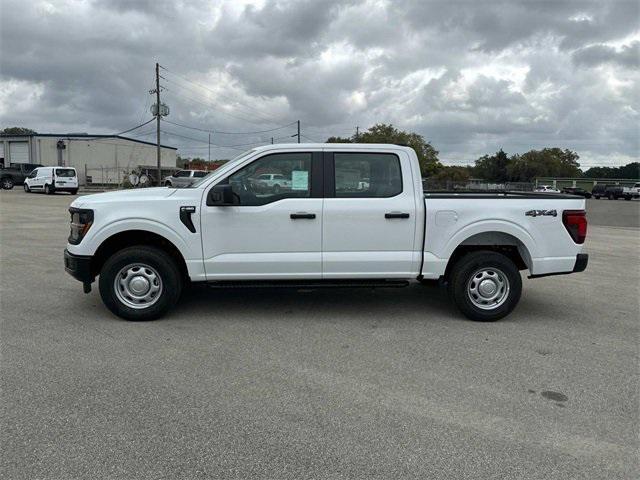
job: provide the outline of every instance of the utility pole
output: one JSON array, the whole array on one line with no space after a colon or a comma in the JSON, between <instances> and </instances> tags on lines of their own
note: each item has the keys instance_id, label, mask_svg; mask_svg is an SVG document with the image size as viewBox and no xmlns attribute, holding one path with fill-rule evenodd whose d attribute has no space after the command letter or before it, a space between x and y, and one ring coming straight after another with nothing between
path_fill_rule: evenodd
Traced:
<instances>
[{"instance_id":1,"label":"utility pole","mask_svg":"<svg viewBox=\"0 0 640 480\"><path fill-rule=\"evenodd\" d=\"M359 139L359 126L356 126L356 130L355 139L357 143Z\"/></svg>"},{"instance_id":2,"label":"utility pole","mask_svg":"<svg viewBox=\"0 0 640 480\"><path fill-rule=\"evenodd\" d=\"M210 156L211 152L211 133L209 133L208 136L208 162L212 161L211 160Z\"/></svg>"},{"instance_id":3,"label":"utility pole","mask_svg":"<svg viewBox=\"0 0 640 480\"><path fill-rule=\"evenodd\" d=\"M301 143L300 130L300 120L298 120L297 123L297 137L298 143Z\"/></svg>"},{"instance_id":4,"label":"utility pole","mask_svg":"<svg viewBox=\"0 0 640 480\"><path fill-rule=\"evenodd\" d=\"M271 137L271 144L274 144L274 137Z\"/></svg>"},{"instance_id":5,"label":"utility pole","mask_svg":"<svg viewBox=\"0 0 640 480\"><path fill-rule=\"evenodd\" d=\"M161 155L160 132L160 121L161 117L160 113L160 100L159 63L156 63L155 71L156 77L156 109L157 137L157 185L160 186L162 182L161 169Z\"/></svg>"}]
</instances>

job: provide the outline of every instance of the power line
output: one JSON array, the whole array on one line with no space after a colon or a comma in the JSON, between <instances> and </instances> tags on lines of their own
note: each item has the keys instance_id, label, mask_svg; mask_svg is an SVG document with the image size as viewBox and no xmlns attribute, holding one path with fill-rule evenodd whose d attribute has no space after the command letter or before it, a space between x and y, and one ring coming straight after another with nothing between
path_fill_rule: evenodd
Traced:
<instances>
[{"instance_id":1,"label":"power line","mask_svg":"<svg viewBox=\"0 0 640 480\"><path fill-rule=\"evenodd\" d=\"M295 124L297 122L292 122L286 125L279 127L271 129L257 131L241 132L229 132L221 131L213 129L209 130L191 126L163 119L167 123L168 123L185 128L199 131L207 133L217 134L240 135L246 135L253 134L266 133L286 128Z\"/></svg>"},{"instance_id":2,"label":"power line","mask_svg":"<svg viewBox=\"0 0 640 480\"><path fill-rule=\"evenodd\" d=\"M223 145L211 143L211 145L220 148L233 148L237 147L248 146L267 142L267 140L261 139L262 140L252 142L230 145ZM178 137L203 143L209 144L208 140L201 139L180 134L162 129L161 132ZM281 137L279 139L289 138L287 137Z\"/></svg>"},{"instance_id":3,"label":"power line","mask_svg":"<svg viewBox=\"0 0 640 480\"><path fill-rule=\"evenodd\" d=\"M271 119L276 119L272 115L262 112L254 106L249 105L239 100L219 92L217 92L210 88L187 78L170 70L163 66L161 66L162 69L171 74L187 82L204 89L209 91L215 95L219 97L226 98L230 101L237 103L244 106L250 110L256 112L260 115L264 116ZM165 79L169 81L171 80ZM177 82L173 82L174 84Z\"/></svg>"},{"instance_id":4,"label":"power line","mask_svg":"<svg viewBox=\"0 0 640 480\"><path fill-rule=\"evenodd\" d=\"M238 119L247 122L257 125L263 125L265 122L258 122L254 120L240 116L218 109L219 106L212 103L208 101L204 102L205 101L195 99L187 95L165 88L165 90L170 92L180 98L186 99L199 105L210 108L214 108L216 112Z\"/></svg>"},{"instance_id":5,"label":"power line","mask_svg":"<svg viewBox=\"0 0 640 480\"><path fill-rule=\"evenodd\" d=\"M232 105L234 109L245 115L249 115L255 117L264 122L278 124L269 118L247 109L238 108L238 106ZM172 89L174 85L175 86L179 87L191 93L206 99L209 100L209 97L204 94L200 91L195 90L171 80L165 78L166 81L172 84Z\"/></svg>"}]
</instances>

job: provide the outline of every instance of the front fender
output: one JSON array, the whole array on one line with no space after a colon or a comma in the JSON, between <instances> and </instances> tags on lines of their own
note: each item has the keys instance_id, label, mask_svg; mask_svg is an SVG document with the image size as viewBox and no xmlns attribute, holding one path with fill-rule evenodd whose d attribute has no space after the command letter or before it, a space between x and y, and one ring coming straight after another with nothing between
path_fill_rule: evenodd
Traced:
<instances>
[{"instance_id":1,"label":"front fender","mask_svg":"<svg viewBox=\"0 0 640 480\"><path fill-rule=\"evenodd\" d=\"M123 232L135 230L142 231L147 231L161 236L172 243L180 252L186 260L196 258L198 258L198 252L192 252L189 246L182 236L177 233L174 229L160 222L144 218L128 218L101 225L93 232L91 228L87 235L79 245L67 245L69 252L78 255L94 255L96 251L104 241L116 234Z\"/></svg>"}]
</instances>

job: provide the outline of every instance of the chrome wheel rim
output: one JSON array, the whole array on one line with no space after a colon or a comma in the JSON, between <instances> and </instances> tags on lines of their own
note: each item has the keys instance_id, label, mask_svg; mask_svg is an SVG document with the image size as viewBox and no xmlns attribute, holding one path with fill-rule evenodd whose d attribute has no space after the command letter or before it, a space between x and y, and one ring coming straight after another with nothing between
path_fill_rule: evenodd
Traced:
<instances>
[{"instance_id":1,"label":"chrome wheel rim","mask_svg":"<svg viewBox=\"0 0 640 480\"><path fill-rule=\"evenodd\" d=\"M12 186L12 182L9 180L3 180L2 185L2 186L4 189L8 189Z\"/></svg>"},{"instance_id":2,"label":"chrome wheel rim","mask_svg":"<svg viewBox=\"0 0 640 480\"><path fill-rule=\"evenodd\" d=\"M493 310L498 308L505 303L508 297L510 289L509 281L506 275L499 269L490 267L486 267L478 270L471 276L467 284L467 293L470 300L475 307L484 310Z\"/></svg>"},{"instance_id":3,"label":"chrome wheel rim","mask_svg":"<svg viewBox=\"0 0 640 480\"><path fill-rule=\"evenodd\" d=\"M148 265L140 263L136 263L127 265L120 270L116 276L114 282L114 288L117 297L122 303L131 308L136 309L143 309L148 308L157 303L162 293L163 287L161 277L155 269Z\"/></svg>"}]
</instances>

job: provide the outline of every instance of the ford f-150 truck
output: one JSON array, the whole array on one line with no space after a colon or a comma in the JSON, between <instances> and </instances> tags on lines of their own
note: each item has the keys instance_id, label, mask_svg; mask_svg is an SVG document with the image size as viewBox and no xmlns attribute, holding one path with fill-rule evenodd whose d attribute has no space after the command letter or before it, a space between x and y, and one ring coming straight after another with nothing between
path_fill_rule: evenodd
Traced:
<instances>
[{"instance_id":1,"label":"ford f-150 truck","mask_svg":"<svg viewBox=\"0 0 640 480\"><path fill-rule=\"evenodd\" d=\"M70 206L71 230L64 256L66 271L83 283L86 294L99 275L99 291L106 306L116 315L132 321L158 318L174 306L187 282L207 282L217 287L261 286L322 287L394 287L416 282L439 281L447 286L452 299L462 313L473 320L494 321L512 312L521 295L521 270L528 270L530 278L584 271L588 258L582 251L587 229L584 198L564 194L500 192L471 193L423 192L419 161L412 148L385 144L297 144L271 145L250 150L185 189L163 187L104 193L77 198ZM255 189L253 179L264 171L285 177L290 187L279 191Z\"/></svg>"}]
</instances>

